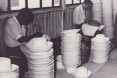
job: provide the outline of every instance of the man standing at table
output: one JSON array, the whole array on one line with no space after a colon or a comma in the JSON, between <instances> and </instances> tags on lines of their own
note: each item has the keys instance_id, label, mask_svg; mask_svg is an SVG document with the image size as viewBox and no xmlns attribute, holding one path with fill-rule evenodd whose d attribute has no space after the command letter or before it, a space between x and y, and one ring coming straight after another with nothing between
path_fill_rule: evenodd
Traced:
<instances>
[{"instance_id":1,"label":"man standing at table","mask_svg":"<svg viewBox=\"0 0 117 78\"><path fill-rule=\"evenodd\" d=\"M77 29L81 29L82 24L85 23L86 23L91 20L91 12L90 12L92 8L93 4L90 0L85 0L85 1L74 9L73 16L73 20L74 24Z\"/></svg>"}]
</instances>

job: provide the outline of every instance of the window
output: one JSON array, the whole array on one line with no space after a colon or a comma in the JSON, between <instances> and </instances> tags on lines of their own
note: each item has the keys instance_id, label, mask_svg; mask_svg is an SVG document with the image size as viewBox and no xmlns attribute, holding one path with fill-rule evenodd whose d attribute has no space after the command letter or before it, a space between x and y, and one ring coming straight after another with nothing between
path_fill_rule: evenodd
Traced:
<instances>
[{"instance_id":1,"label":"window","mask_svg":"<svg viewBox=\"0 0 117 78\"><path fill-rule=\"evenodd\" d=\"M72 4L76 4L81 3L81 0L65 0L65 4L67 5ZM83 0L82 1L83 3Z\"/></svg>"},{"instance_id":2,"label":"window","mask_svg":"<svg viewBox=\"0 0 117 78\"><path fill-rule=\"evenodd\" d=\"M80 3L80 0L73 0L73 3Z\"/></svg>"},{"instance_id":3,"label":"window","mask_svg":"<svg viewBox=\"0 0 117 78\"><path fill-rule=\"evenodd\" d=\"M8 3L8 1L6 0L0 0L0 11L7 11Z\"/></svg>"},{"instance_id":4,"label":"window","mask_svg":"<svg viewBox=\"0 0 117 78\"><path fill-rule=\"evenodd\" d=\"M25 0L11 0L10 4L11 8L9 9L14 10L18 10L24 8L25 8Z\"/></svg>"},{"instance_id":5,"label":"window","mask_svg":"<svg viewBox=\"0 0 117 78\"><path fill-rule=\"evenodd\" d=\"M65 3L66 4L72 4L72 0L66 0Z\"/></svg>"},{"instance_id":6,"label":"window","mask_svg":"<svg viewBox=\"0 0 117 78\"><path fill-rule=\"evenodd\" d=\"M61 2L61 0L54 0L54 6L60 6Z\"/></svg>"},{"instance_id":7,"label":"window","mask_svg":"<svg viewBox=\"0 0 117 78\"><path fill-rule=\"evenodd\" d=\"M33 9L37 8L36 9L42 8L46 8L59 7L61 6L61 0L8 0L8 5L9 3L8 7L11 7L8 9L12 11L13 10L17 10L28 7L28 8Z\"/></svg>"},{"instance_id":8,"label":"window","mask_svg":"<svg viewBox=\"0 0 117 78\"><path fill-rule=\"evenodd\" d=\"M85 0L81 0L81 3L85 2L83 1Z\"/></svg>"},{"instance_id":9,"label":"window","mask_svg":"<svg viewBox=\"0 0 117 78\"><path fill-rule=\"evenodd\" d=\"M42 7L52 7L52 0L42 0Z\"/></svg>"},{"instance_id":10,"label":"window","mask_svg":"<svg viewBox=\"0 0 117 78\"><path fill-rule=\"evenodd\" d=\"M23 8L27 8L25 7L32 9L38 9L42 8L40 9L45 8L60 7L61 5L62 0L1 0L0 5L0 10L5 11L9 11L18 10ZM65 4L68 5L78 4L84 2L84 0L65 0Z\"/></svg>"},{"instance_id":11,"label":"window","mask_svg":"<svg viewBox=\"0 0 117 78\"><path fill-rule=\"evenodd\" d=\"M40 0L28 0L28 8L40 8Z\"/></svg>"}]
</instances>

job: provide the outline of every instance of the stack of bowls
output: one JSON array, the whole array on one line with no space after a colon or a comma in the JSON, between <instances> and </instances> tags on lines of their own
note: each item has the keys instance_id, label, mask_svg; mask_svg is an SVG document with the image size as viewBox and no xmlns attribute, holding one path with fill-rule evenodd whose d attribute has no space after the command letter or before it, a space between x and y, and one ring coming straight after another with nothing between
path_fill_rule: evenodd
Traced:
<instances>
[{"instance_id":1,"label":"stack of bowls","mask_svg":"<svg viewBox=\"0 0 117 78\"><path fill-rule=\"evenodd\" d=\"M111 46L111 42L108 37L106 37L102 34L97 34L99 35L95 35L97 36L91 39L91 60L96 63L104 63L108 61L109 57L109 53L111 49L110 46Z\"/></svg>"},{"instance_id":2,"label":"stack of bowls","mask_svg":"<svg viewBox=\"0 0 117 78\"><path fill-rule=\"evenodd\" d=\"M112 21L116 22L115 21L117 10L117 0L112 0L113 10L113 18L114 20ZM116 23L114 23L114 24L115 24Z\"/></svg>"},{"instance_id":3,"label":"stack of bowls","mask_svg":"<svg viewBox=\"0 0 117 78\"><path fill-rule=\"evenodd\" d=\"M103 25L107 26L106 27L105 31L105 35L110 38L113 38L113 29L114 31L113 26L113 21L112 16L113 18L112 11L112 1L110 0L102 0L102 12L103 18L102 16L103 21Z\"/></svg>"},{"instance_id":4,"label":"stack of bowls","mask_svg":"<svg viewBox=\"0 0 117 78\"><path fill-rule=\"evenodd\" d=\"M102 13L101 6L101 1L99 0L92 0L93 5L92 9L93 19L99 21L101 24L102 22L102 15L101 17Z\"/></svg>"},{"instance_id":5,"label":"stack of bowls","mask_svg":"<svg viewBox=\"0 0 117 78\"><path fill-rule=\"evenodd\" d=\"M65 68L66 68L66 72L71 73L72 73L73 70L77 68L77 65L78 67L81 63L81 55L80 57L81 51L81 35L76 32L79 32L79 29L73 29L71 30L66 30L61 33L61 40L62 38L61 47L62 58L63 60L62 61Z\"/></svg>"},{"instance_id":6,"label":"stack of bowls","mask_svg":"<svg viewBox=\"0 0 117 78\"><path fill-rule=\"evenodd\" d=\"M31 78L54 78L54 60L53 51L52 46L53 48L53 43L49 41L45 41L47 40L44 38L35 38L33 39L26 44L28 45L26 45L28 48L26 56L28 60L29 71L30 77Z\"/></svg>"},{"instance_id":7,"label":"stack of bowls","mask_svg":"<svg viewBox=\"0 0 117 78\"><path fill-rule=\"evenodd\" d=\"M0 57L0 78L19 78L19 66L15 65L16 64L11 64L11 60L8 58L4 57Z\"/></svg>"}]
</instances>

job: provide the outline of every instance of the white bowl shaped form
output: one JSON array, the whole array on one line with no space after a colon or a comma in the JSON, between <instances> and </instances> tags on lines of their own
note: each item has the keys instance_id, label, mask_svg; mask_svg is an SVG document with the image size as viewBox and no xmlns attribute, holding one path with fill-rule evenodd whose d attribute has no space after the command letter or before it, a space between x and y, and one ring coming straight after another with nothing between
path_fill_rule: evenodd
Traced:
<instances>
[{"instance_id":1,"label":"white bowl shaped form","mask_svg":"<svg viewBox=\"0 0 117 78\"><path fill-rule=\"evenodd\" d=\"M13 73L18 73L19 71L19 66L14 64L11 64L11 70L5 71L0 71L0 74Z\"/></svg>"},{"instance_id":2,"label":"white bowl shaped form","mask_svg":"<svg viewBox=\"0 0 117 78\"><path fill-rule=\"evenodd\" d=\"M77 76L80 77L88 77L88 69L85 67L78 67L77 70Z\"/></svg>"},{"instance_id":3,"label":"white bowl shaped form","mask_svg":"<svg viewBox=\"0 0 117 78\"><path fill-rule=\"evenodd\" d=\"M95 38L97 42L98 41L105 41L105 35L101 34L97 34Z\"/></svg>"},{"instance_id":4,"label":"white bowl shaped form","mask_svg":"<svg viewBox=\"0 0 117 78\"><path fill-rule=\"evenodd\" d=\"M51 48L52 50L53 44L53 43L49 41L47 42L47 46L43 47L34 47L31 45L26 45L29 49L30 51L35 53L42 52L48 52Z\"/></svg>"},{"instance_id":5,"label":"white bowl shaped form","mask_svg":"<svg viewBox=\"0 0 117 78\"><path fill-rule=\"evenodd\" d=\"M28 47L29 45L29 49L31 47L37 48L40 47L46 47L47 45L47 40L46 39L41 37L42 38L34 38L30 40L27 44Z\"/></svg>"},{"instance_id":6,"label":"white bowl shaped form","mask_svg":"<svg viewBox=\"0 0 117 78\"><path fill-rule=\"evenodd\" d=\"M7 71L11 70L11 66L12 68L11 64L11 60L8 58L4 57L0 57L0 71Z\"/></svg>"},{"instance_id":7,"label":"white bowl shaped form","mask_svg":"<svg viewBox=\"0 0 117 78\"><path fill-rule=\"evenodd\" d=\"M77 66L76 69L75 67L71 68L73 67L66 67L66 71L67 73L71 73L75 70L76 70Z\"/></svg>"},{"instance_id":8,"label":"white bowl shaped form","mask_svg":"<svg viewBox=\"0 0 117 78\"><path fill-rule=\"evenodd\" d=\"M103 38L97 38L95 37L91 39L92 42L97 43L106 43L106 38L101 39Z\"/></svg>"},{"instance_id":9,"label":"white bowl shaped form","mask_svg":"<svg viewBox=\"0 0 117 78\"><path fill-rule=\"evenodd\" d=\"M31 53L30 51L26 51L29 52L27 54L28 58L32 59L33 60L45 58L52 56L54 51L52 48L49 52L36 53Z\"/></svg>"},{"instance_id":10,"label":"white bowl shaped form","mask_svg":"<svg viewBox=\"0 0 117 78\"><path fill-rule=\"evenodd\" d=\"M57 61L60 62L62 62L62 55L58 55L57 57Z\"/></svg>"},{"instance_id":11,"label":"white bowl shaped form","mask_svg":"<svg viewBox=\"0 0 117 78\"><path fill-rule=\"evenodd\" d=\"M70 30L65 30L61 32L62 35L75 34L76 34L82 29L72 29Z\"/></svg>"},{"instance_id":12,"label":"white bowl shaped form","mask_svg":"<svg viewBox=\"0 0 117 78\"><path fill-rule=\"evenodd\" d=\"M57 64L57 69L64 69L65 68L62 63L63 62L56 62Z\"/></svg>"}]
</instances>

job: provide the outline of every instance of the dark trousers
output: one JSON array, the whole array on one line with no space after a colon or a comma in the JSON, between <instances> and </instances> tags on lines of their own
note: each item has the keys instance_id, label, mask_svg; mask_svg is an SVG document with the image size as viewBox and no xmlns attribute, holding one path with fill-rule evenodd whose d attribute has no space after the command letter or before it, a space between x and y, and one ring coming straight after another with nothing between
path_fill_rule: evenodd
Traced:
<instances>
[{"instance_id":1,"label":"dark trousers","mask_svg":"<svg viewBox=\"0 0 117 78\"><path fill-rule=\"evenodd\" d=\"M15 64L19 66L19 74L20 78L23 77L24 77L26 71L28 71L28 65L27 60L25 56L18 45L18 47L10 47L6 46L6 49L7 55L11 60L12 64Z\"/></svg>"}]
</instances>

